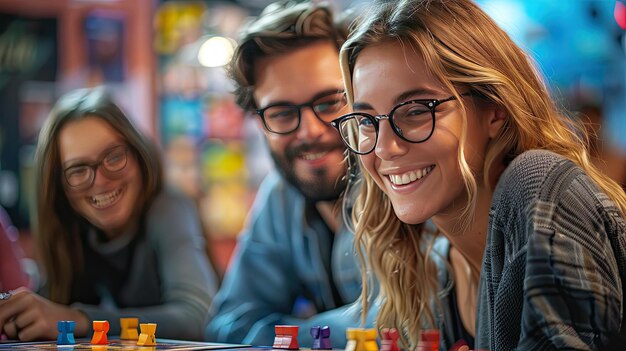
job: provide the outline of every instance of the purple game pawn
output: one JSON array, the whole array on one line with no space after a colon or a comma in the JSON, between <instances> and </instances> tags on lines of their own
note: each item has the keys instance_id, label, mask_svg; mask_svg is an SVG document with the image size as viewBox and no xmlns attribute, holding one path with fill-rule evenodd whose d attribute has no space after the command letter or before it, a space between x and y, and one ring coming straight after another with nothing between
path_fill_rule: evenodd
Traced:
<instances>
[{"instance_id":1,"label":"purple game pawn","mask_svg":"<svg viewBox=\"0 0 626 351\"><path fill-rule=\"evenodd\" d=\"M330 337L330 330L328 326L321 327L319 326L315 326L311 328L310 334L313 338L313 342L312 349L315 350L328 350L332 349L329 337Z\"/></svg>"},{"instance_id":2,"label":"purple game pawn","mask_svg":"<svg viewBox=\"0 0 626 351\"><path fill-rule=\"evenodd\" d=\"M313 342L312 349L316 350L321 348L320 333L320 326L315 326L310 328L310 333L313 339Z\"/></svg>"}]
</instances>

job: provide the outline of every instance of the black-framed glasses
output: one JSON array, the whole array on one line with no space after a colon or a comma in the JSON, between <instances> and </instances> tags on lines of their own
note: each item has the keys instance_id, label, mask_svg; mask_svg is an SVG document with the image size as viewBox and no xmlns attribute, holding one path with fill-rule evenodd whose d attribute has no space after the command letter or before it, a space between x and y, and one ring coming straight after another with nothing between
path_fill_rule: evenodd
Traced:
<instances>
[{"instance_id":1,"label":"black-framed glasses","mask_svg":"<svg viewBox=\"0 0 626 351\"><path fill-rule=\"evenodd\" d=\"M278 102L257 110L256 111L262 120L265 127L269 132L280 134L288 134L295 131L300 125L302 108L307 107L311 108L317 118L323 122L330 124L331 121L344 112L347 106L347 102L343 90L336 90L332 91L327 91L317 94L311 101L301 104L294 104L287 102Z\"/></svg>"},{"instance_id":2,"label":"black-framed glasses","mask_svg":"<svg viewBox=\"0 0 626 351\"><path fill-rule=\"evenodd\" d=\"M421 143L427 141L433 133L435 128L435 108L441 104L456 99L455 95L444 99L421 99L405 101L397 105L386 115L373 115L362 112L349 113L331 121L331 125L338 130L345 145L353 152L363 155L372 152L375 148L377 142L380 120L388 119L395 134L403 140L413 143ZM470 94L461 94L462 97Z\"/></svg>"},{"instance_id":3,"label":"black-framed glasses","mask_svg":"<svg viewBox=\"0 0 626 351\"><path fill-rule=\"evenodd\" d=\"M100 161L92 164L82 164L69 167L63 171L64 177L68 185L73 188L89 188L94 182L97 169L101 166L104 172L109 175L114 175L124 169L127 164L127 159L128 147L124 145L120 145L112 148L104 155Z\"/></svg>"}]
</instances>

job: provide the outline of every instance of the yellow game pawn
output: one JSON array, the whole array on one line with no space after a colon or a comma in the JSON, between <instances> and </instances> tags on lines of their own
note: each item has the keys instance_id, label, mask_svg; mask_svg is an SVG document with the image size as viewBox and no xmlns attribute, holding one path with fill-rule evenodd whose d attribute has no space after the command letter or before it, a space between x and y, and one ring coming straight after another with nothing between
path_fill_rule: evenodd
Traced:
<instances>
[{"instance_id":1,"label":"yellow game pawn","mask_svg":"<svg viewBox=\"0 0 626 351\"><path fill-rule=\"evenodd\" d=\"M120 339L125 340L138 340L139 337L137 329L139 322L138 318L120 318L120 324L121 330Z\"/></svg>"},{"instance_id":2,"label":"yellow game pawn","mask_svg":"<svg viewBox=\"0 0 626 351\"><path fill-rule=\"evenodd\" d=\"M348 328L346 331L347 342L344 351L379 351L378 345L376 342L377 333L375 329L352 328Z\"/></svg>"},{"instance_id":3,"label":"yellow game pawn","mask_svg":"<svg viewBox=\"0 0 626 351\"><path fill-rule=\"evenodd\" d=\"M141 333L139 336L137 343L138 346L156 346L156 340L155 335L157 324L155 323L141 323L140 326Z\"/></svg>"},{"instance_id":4,"label":"yellow game pawn","mask_svg":"<svg viewBox=\"0 0 626 351\"><path fill-rule=\"evenodd\" d=\"M359 343L361 343L362 350L367 351L379 351L378 345L376 341L377 336L377 332L376 329L366 329L364 330L363 330L361 335L362 339L359 340Z\"/></svg>"},{"instance_id":5,"label":"yellow game pawn","mask_svg":"<svg viewBox=\"0 0 626 351\"><path fill-rule=\"evenodd\" d=\"M357 345L357 334L360 330L356 328L347 328L346 333L347 342L344 351L356 351Z\"/></svg>"}]
</instances>

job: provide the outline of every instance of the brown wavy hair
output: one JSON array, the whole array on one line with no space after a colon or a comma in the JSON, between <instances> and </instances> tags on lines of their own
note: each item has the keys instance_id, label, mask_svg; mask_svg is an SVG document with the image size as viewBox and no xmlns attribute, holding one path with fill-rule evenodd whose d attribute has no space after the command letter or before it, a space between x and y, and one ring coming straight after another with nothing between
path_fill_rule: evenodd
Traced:
<instances>
[{"instance_id":1,"label":"brown wavy hair","mask_svg":"<svg viewBox=\"0 0 626 351\"><path fill-rule=\"evenodd\" d=\"M105 121L123 137L138 160L144 187L137 205L141 209L139 213L143 216L147 210L149 205L161 189L163 177L160 156L155 146L133 126L131 122L103 88L76 90L61 97L50 112L39 134L35 157L35 170L36 192L34 233L44 272L47 278L48 297L54 302L66 304L70 303L70 290L76 274L82 270L83 263L82 244L82 235L88 225L86 220L73 210L65 194L62 182L62 168L58 144L59 132L67 123L85 118L99 118Z\"/></svg>"},{"instance_id":2,"label":"brown wavy hair","mask_svg":"<svg viewBox=\"0 0 626 351\"><path fill-rule=\"evenodd\" d=\"M376 2L358 21L342 49L340 56L348 101L352 103L352 73L359 54L365 47L386 42L394 42L420 54L427 66L452 94L459 98L459 91L468 91L505 111L507 118L499 133L488 145L482 170L475 175L465 161L463 143L467 127L465 122L458 152L459 164L469 200L463 214L463 224L467 226L473 214L479 181L488 189L493 189L498 180L493 169L530 149L544 149L553 151L571 160L581 167L616 204L622 213L626 213L626 195L619 185L598 171L591 163L587 147L588 139L581 125L559 111L534 65L529 58L492 19L470 0L404 0ZM370 270L364 269L362 299L365 317L371 292L371 270L379 282L381 307L377 319L378 327L395 327L403 331L403 341L415 348L422 326L434 327L433 306L438 289L436 271L429 259L428 232L423 225L407 225L398 219L388 198L367 173L363 171L352 213L357 244L363 265L369 266ZM458 99L464 116L466 111L462 99Z\"/></svg>"},{"instance_id":3,"label":"brown wavy hair","mask_svg":"<svg viewBox=\"0 0 626 351\"><path fill-rule=\"evenodd\" d=\"M333 42L338 51L345 40L347 35L349 16L345 16L335 19L331 10L328 6L311 2L279 1L268 6L264 9L260 16L246 25L241 34L240 43L235 52L228 69L230 76L236 85L234 92L236 103L246 111L254 110L257 106L253 98L253 94L255 82L255 62L264 57L285 54L321 41Z\"/></svg>"}]
</instances>

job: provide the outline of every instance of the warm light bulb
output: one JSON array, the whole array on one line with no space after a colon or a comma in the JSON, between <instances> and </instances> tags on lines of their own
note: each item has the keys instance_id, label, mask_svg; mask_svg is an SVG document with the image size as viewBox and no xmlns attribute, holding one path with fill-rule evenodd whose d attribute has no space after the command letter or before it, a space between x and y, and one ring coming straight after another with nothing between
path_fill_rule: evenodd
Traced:
<instances>
[{"instance_id":1,"label":"warm light bulb","mask_svg":"<svg viewBox=\"0 0 626 351\"><path fill-rule=\"evenodd\" d=\"M225 37L216 36L208 39L200 46L198 53L198 60L201 65L207 67L220 67L229 63L234 53L235 44L233 40Z\"/></svg>"}]
</instances>

